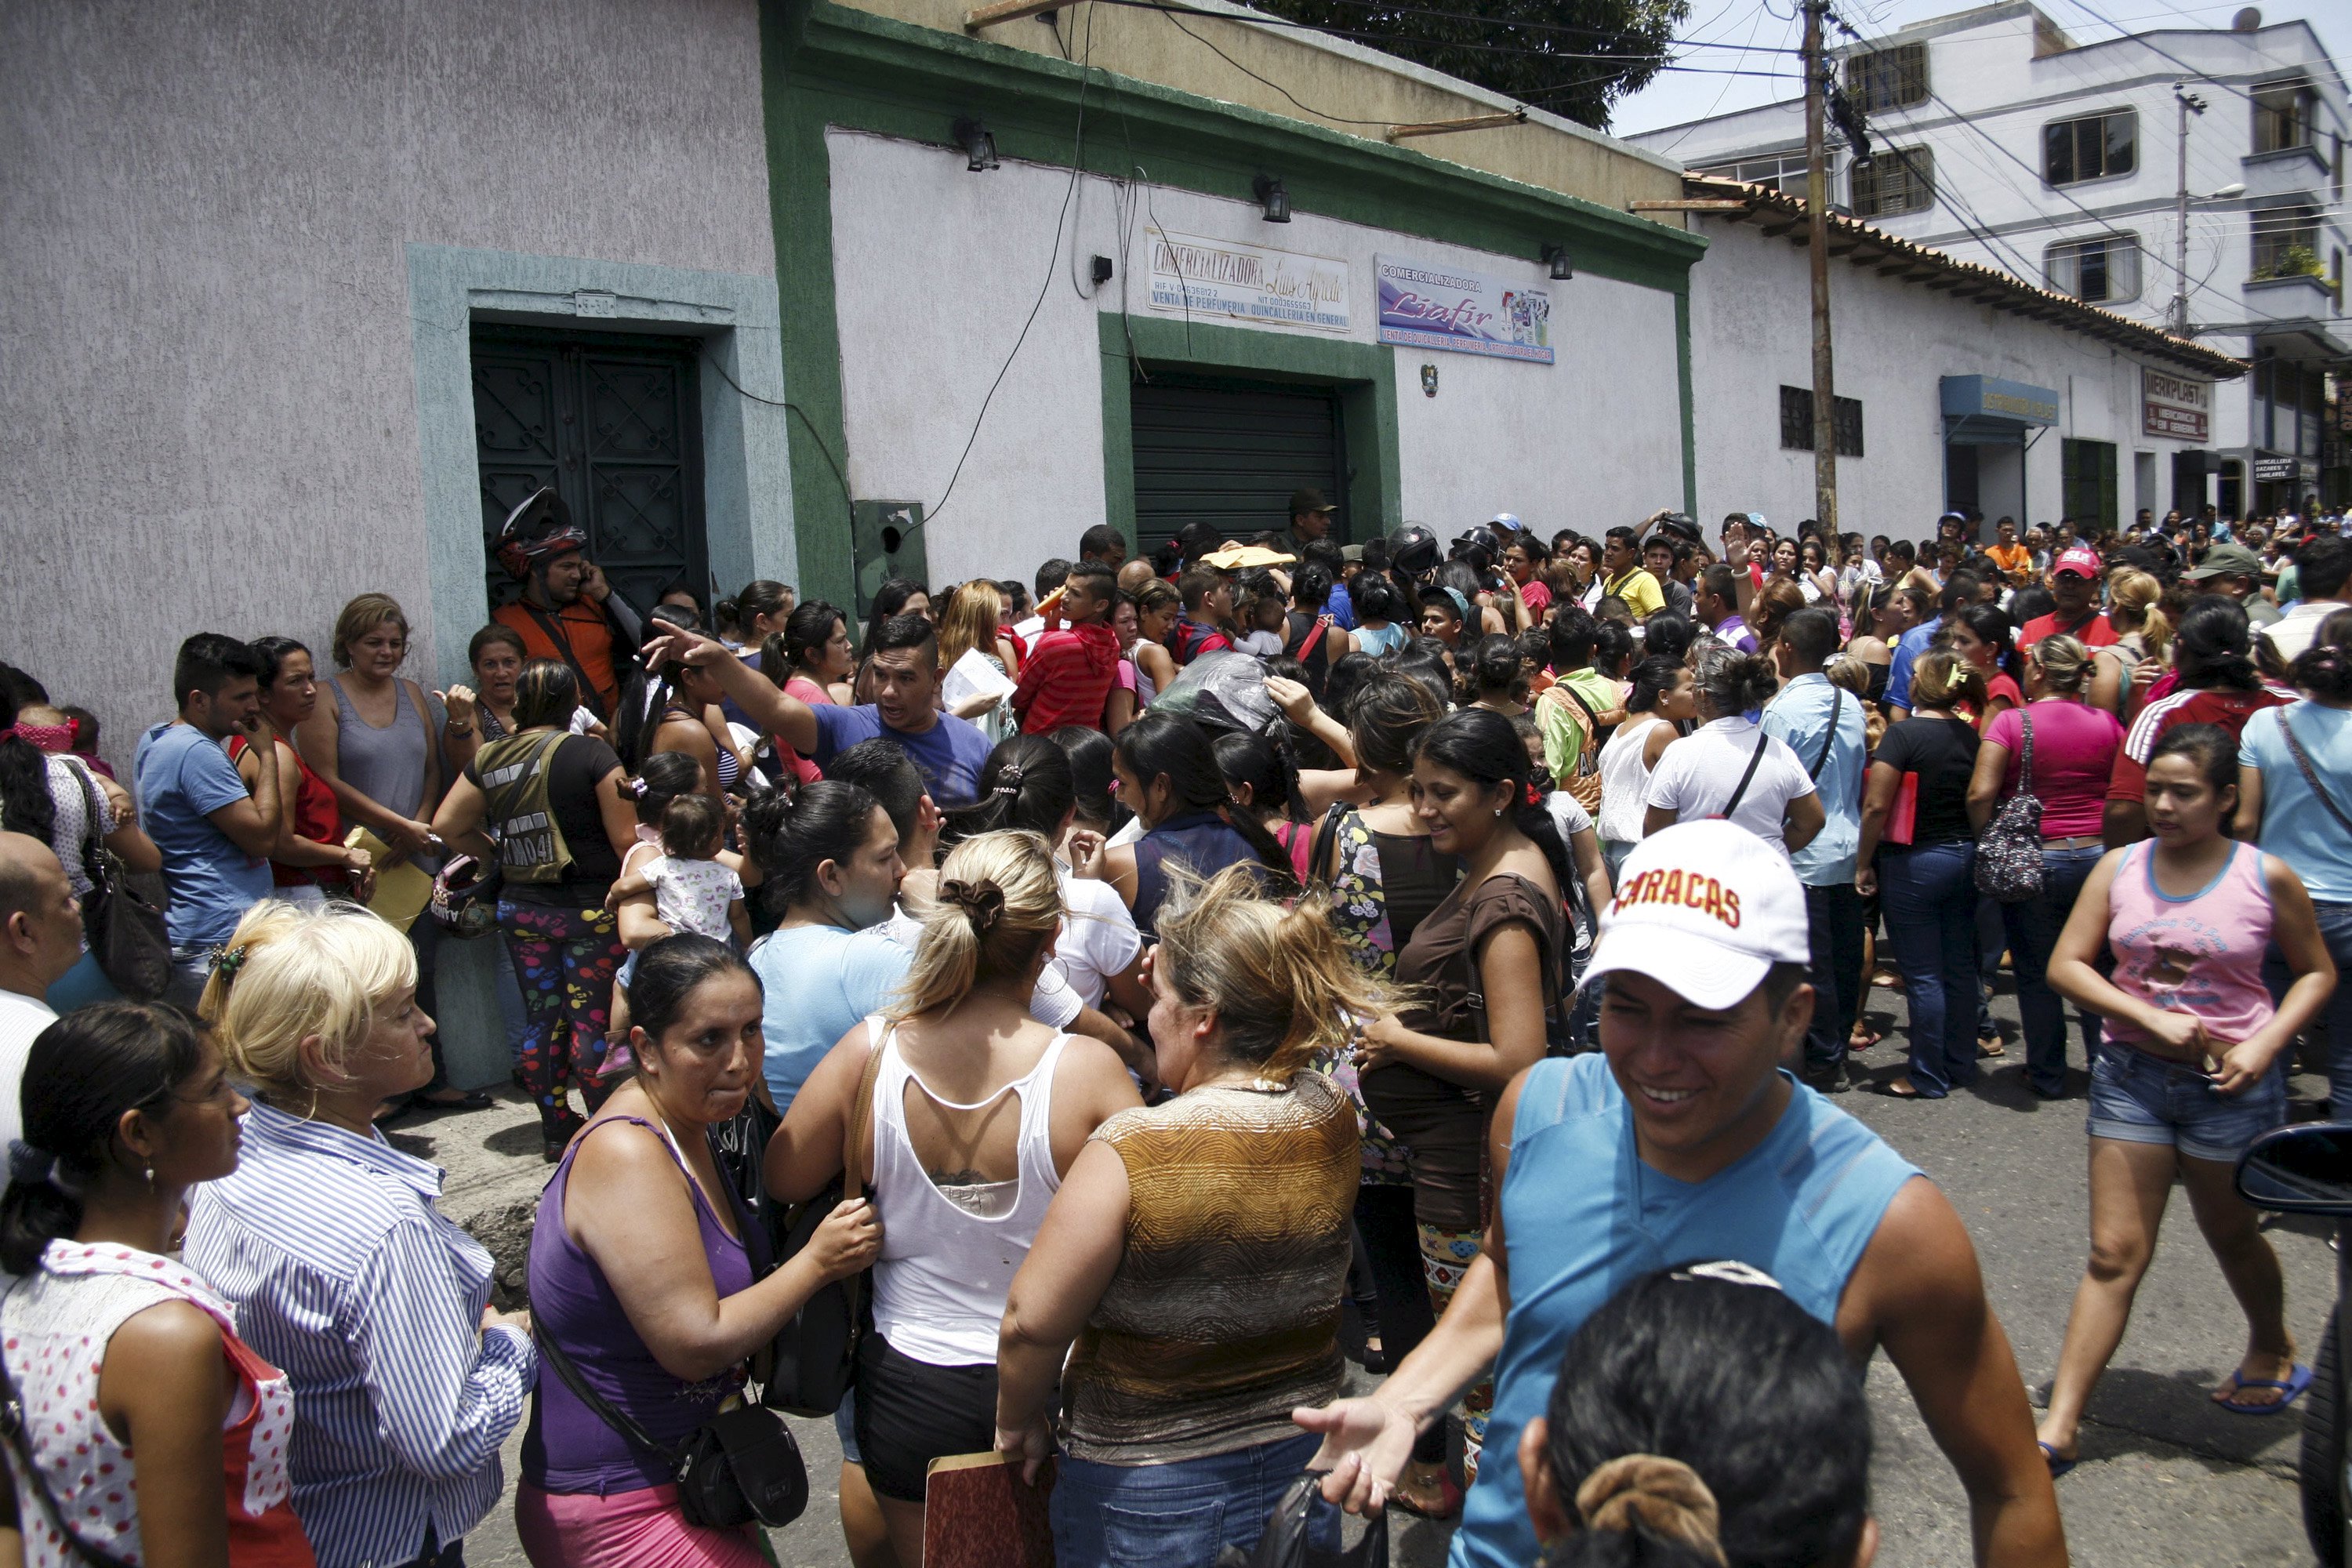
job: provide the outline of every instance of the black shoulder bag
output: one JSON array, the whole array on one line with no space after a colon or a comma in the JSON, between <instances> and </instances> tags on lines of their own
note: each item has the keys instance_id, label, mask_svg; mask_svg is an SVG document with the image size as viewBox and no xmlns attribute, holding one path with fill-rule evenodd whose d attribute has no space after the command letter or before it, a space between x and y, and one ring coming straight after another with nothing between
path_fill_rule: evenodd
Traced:
<instances>
[{"instance_id":1,"label":"black shoulder bag","mask_svg":"<svg viewBox=\"0 0 2352 1568\"><path fill-rule=\"evenodd\" d=\"M829 1416L838 1410L854 1382L859 1347L870 1318L863 1272L821 1287L779 1331L769 1347L761 1404L806 1417ZM820 1226L839 1203L863 1196L861 1144L870 1121L884 1036L874 1034L854 1105L849 1135L845 1141L844 1172L835 1183L788 1216L777 1266L807 1247Z\"/></svg>"},{"instance_id":2,"label":"black shoulder bag","mask_svg":"<svg viewBox=\"0 0 2352 1568\"><path fill-rule=\"evenodd\" d=\"M551 1339L534 1330L540 1353L571 1392L617 1435L664 1460L670 1468L686 1523L702 1528L731 1529L755 1522L771 1529L792 1523L804 1511L808 1499L808 1480L801 1452L783 1419L772 1411L751 1404L719 1412L675 1447L656 1442L640 1425L588 1385L570 1359Z\"/></svg>"},{"instance_id":3,"label":"black shoulder bag","mask_svg":"<svg viewBox=\"0 0 2352 1568\"><path fill-rule=\"evenodd\" d=\"M1363 1534L1355 1546L1331 1554L1314 1549L1307 1541L1312 1502L1322 1478L1311 1472L1292 1483L1270 1516L1254 1550L1245 1552L1236 1546L1225 1545L1215 1561L1215 1568L1387 1568L1390 1561L1387 1513L1367 1519Z\"/></svg>"},{"instance_id":4,"label":"black shoulder bag","mask_svg":"<svg viewBox=\"0 0 2352 1568\"><path fill-rule=\"evenodd\" d=\"M163 911L130 887L124 868L100 839L100 805L92 781L79 764L69 764L85 799L85 816L80 861L92 889L83 902L84 936L103 973L127 999L151 1002L163 995L171 979L171 945Z\"/></svg>"}]
</instances>

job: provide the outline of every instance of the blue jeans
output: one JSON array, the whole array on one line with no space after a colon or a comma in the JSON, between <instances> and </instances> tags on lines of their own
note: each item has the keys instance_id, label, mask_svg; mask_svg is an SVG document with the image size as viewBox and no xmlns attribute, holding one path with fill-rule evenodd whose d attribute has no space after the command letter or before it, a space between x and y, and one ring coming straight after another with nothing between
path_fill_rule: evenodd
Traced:
<instances>
[{"instance_id":1,"label":"blue jeans","mask_svg":"<svg viewBox=\"0 0 2352 1568\"><path fill-rule=\"evenodd\" d=\"M2320 937L2338 969L2338 984L2318 1017L2327 1031L2327 1067L2332 1118L2352 1121L2352 904L2315 902ZM2273 943L2266 956L2263 977L2274 1001L2283 998L2294 977L2281 951Z\"/></svg>"},{"instance_id":2,"label":"blue jeans","mask_svg":"<svg viewBox=\"0 0 2352 1568\"><path fill-rule=\"evenodd\" d=\"M1976 1079L1976 1029L1980 995L1978 987L1976 924L1978 897L1972 879L1975 847L1971 841L1913 848L1891 847L1879 856L1883 914L1905 983L1909 1014L1909 1082L1923 1097L1937 1098Z\"/></svg>"},{"instance_id":3,"label":"blue jeans","mask_svg":"<svg viewBox=\"0 0 2352 1568\"><path fill-rule=\"evenodd\" d=\"M121 999L120 993L104 973L93 952L86 952L73 968L47 989L45 999L49 1008L61 1015L85 1005Z\"/></svg>"},{"instance_id":4,"label":"blue jeans","mask_svg":"<svg viewBox=\"0 0 2352 1568\"><path fill-rule=\"evenodd\" d=\"M2081 889L2105 852L2098 845L2060 849L2045 846L2042 851L2043 876L2042 893L2032 900L2000 906L2017 988L2027 1056L2027 1077L2032 1088L2047 1096L2062 1092L2067 1070L2064 1002L2047 984L2046 966ZM2099 1018L2076 1008L2084 1036L2085 1066L2095 1062L2102 1036Z\"/></svg>"},{"instance_id":5,"label":"blue jeans","mask_svg":"<svg viewBox=\"0 0 2352 1568\"><path fill-rule=\"evenodd\" d=\"M1256 1544L1267 1520L1320 1445L1317 1435L1304 1434L1232 1452L1169 1463L1127 1467L1063 1457L1059 1459L1051 1506L1057 1568L1211 1568L1223 1545L1248 1551ZM1309 1542L1319 1551L1337 1552L1340 1543L1339 1510L1317 1497L1310 1508Z\"/></svg>"},{"instance_id":6,"label":"blue jeans","mask_svg":"<svg viewBox=\"0 0 2352 1568\"><path fill-rule=\"evenodd\" d=\"M171 974L163 999L193 1013L196 1010L220 948L213 944L174 945L171 951Z\"/></svg>"},{"instance_id":7,"label":"blue jeans","mask_svg":"<svg viewBox=\"0 0 2352 1568\"><path fill-rule=\"evenodd\" d=\"M1842 1068L1860 1003L1864 929L1862 897L1850 881L1829 885L1804 885L1809 931L1810 979L1816 994L1813 1016L1804 1047L1804 1067L1812 1072Z\"/></svg>"}]
</instances>

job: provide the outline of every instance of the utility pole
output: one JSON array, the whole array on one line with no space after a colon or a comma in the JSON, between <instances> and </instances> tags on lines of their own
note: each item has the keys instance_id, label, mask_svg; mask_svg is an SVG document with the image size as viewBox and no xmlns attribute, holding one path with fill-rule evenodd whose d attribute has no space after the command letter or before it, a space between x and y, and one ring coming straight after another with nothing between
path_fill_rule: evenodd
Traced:
<instances>
[{"instance_id":1,"label":"utility pole","mask_svg":"<svg viewBox=\"0 0 2352 1568\"><path fill-rule=\"evenodd\" d=\"M1813 441L1815 459L1818 521L1833 541L1838 535L1833 380L1829 291L1828 215L1830 185L1825 141L1825 102L1828 68L1823 54L1822 21L1828 0L1804 0L1803 60L1806 74L1805 122L1812 343Z\"/></svg>"},{"instance_id":2,"label":"utility pole","mask_svg":"<svg viewBox=\"0 0 2352 1568\"><path fill-rule=\"evenodd\" d=\"M2172 301L2170 330L2176 337L2188 338L2190 332L2189 284L2187 272L2188 228L2190 200L2188 175L2189 126L2191 114L2201 116L2207 106L2204 99L2188 90L2184 82L2174 85L2178 111L2176 260L2176 290Z\"/></svg>"}]
</instances>

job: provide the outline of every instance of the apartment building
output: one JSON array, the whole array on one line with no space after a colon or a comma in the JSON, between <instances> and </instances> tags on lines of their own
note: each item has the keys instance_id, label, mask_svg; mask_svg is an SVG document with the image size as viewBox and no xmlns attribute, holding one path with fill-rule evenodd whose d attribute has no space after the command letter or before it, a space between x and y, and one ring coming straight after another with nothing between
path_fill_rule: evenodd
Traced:
<instances>
[{"instance_id":1,"label":"apartment building","mask_svg":"<svg viewBox=\"0 0 2352 1568\"><path fill-rule=\"evenodd\" d=\"M2352 494L2334 387L2338 371L2352 380L2352 328L2345 320L2347 91L2344 78L2308 22L2265 26L2251 6L2227 29L2169 29L2080 44L2034 5L2015 0L1923 22L1840 50L1840 85L1868 127L1868 162L1842 139L1832 149L1832 200L1882 231L2185 336L2252 365L2250 375L2197 393L2153 383L2144 397L2133 468L2164 452L2166 469L2138 504L2187 507L2210 501L2232 517ZM1795 100L1631 137L1699 173L1804 194L1803 107ZM2068 495L2091 488L2068 467Z\"/></svg>"}]
</instances>

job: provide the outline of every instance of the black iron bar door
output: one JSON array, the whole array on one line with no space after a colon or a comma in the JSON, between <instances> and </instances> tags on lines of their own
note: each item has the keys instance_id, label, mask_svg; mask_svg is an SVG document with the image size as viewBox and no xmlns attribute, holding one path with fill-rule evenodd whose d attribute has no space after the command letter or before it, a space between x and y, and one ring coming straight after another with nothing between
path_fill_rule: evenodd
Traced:
<instances>
[{"instance_id":1,"label":"black iron bar door","mask_svg":"<svg viewBox=\"0 0 2352 1568\"><path fill-rule=\"evenodd\" d=\"M588 531L591 555L618 589L643 610L666 589L682 581L708 604L709 592L702 491L697 344L692 340L502 329L478 329L472 339L472 376L487 556L493 605L511 599L518 591L491 554L498 529L513 506L542 486L552 484Z\"/></svg>"}]
</instances>

